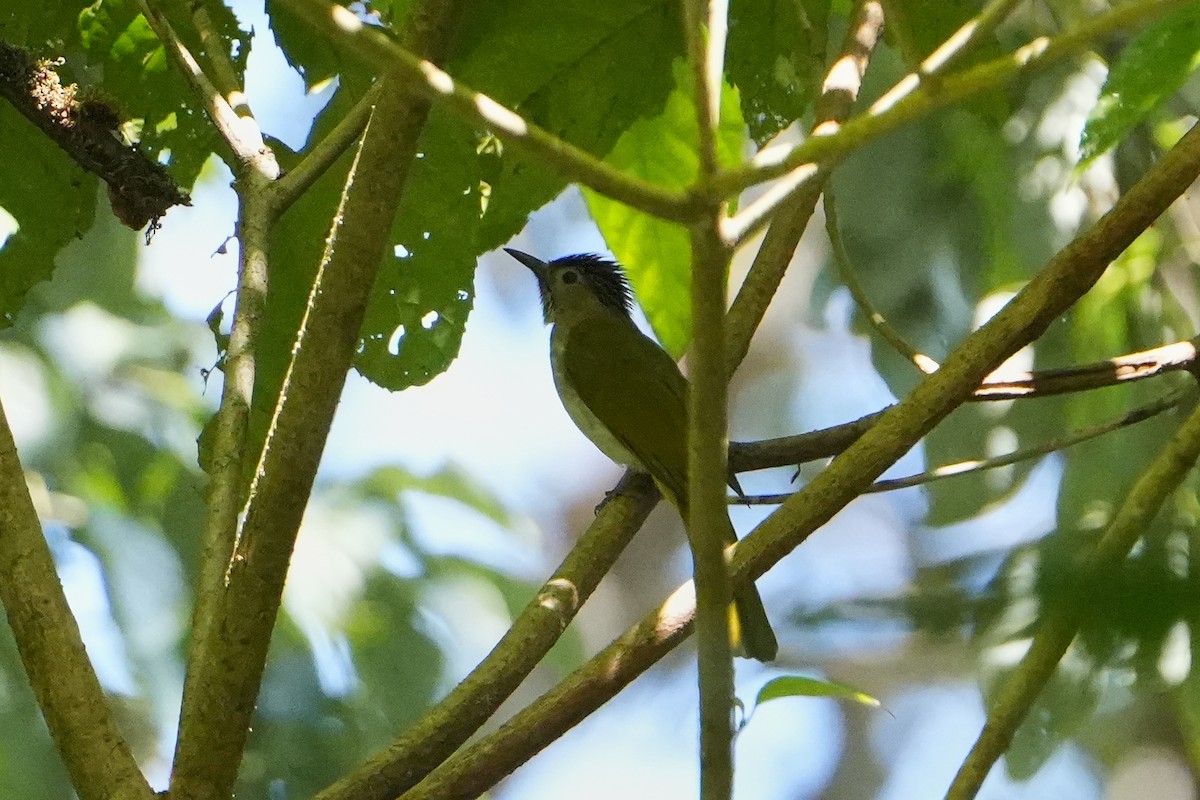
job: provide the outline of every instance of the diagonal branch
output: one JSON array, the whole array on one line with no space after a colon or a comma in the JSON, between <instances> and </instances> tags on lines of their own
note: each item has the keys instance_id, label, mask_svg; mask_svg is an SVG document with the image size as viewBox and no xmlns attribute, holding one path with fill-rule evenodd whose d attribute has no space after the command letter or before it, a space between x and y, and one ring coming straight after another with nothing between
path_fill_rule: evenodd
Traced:
<instances>
[{"instance_id":1,"label":"diagonal branch","mask_svg":"<svg viewBox=\"0 0 1200 800\"><path fill-rule=\"evenodd\" d=\"M373 109L378 101L383 84L377 81L325 137L306 153L300 163L272 185L272 203L277 213L281 214L310 188L323 173L358 139L370 118Z\"/></svg>"},{"instance_id":2,"label":"diagonal branch","mask_svg":"<svg viewBox=\"0 0 1200 800\"><path fill-rule=\"evenodd\" d=\"M261 132L252 116L240 116L205 73L196 59L152 0L136 0L141 13L163 45L168 56L201 102L222 139L237 159L230 166L237 175L248 169L272 180L279 176L279 168L272 151L264 143Z\"/></svg>"},{"instance_id":3,"label":"diagonal branch","mask_svg":"<svg viewBox=\"0 0 1200 800\"><path fill-rule=\"evenodd\" d=\"M81 640L78 625L67 604L52 557L30 497L7 418L0 407L0 595L23 665L52 738L81 800L151 800L153 793L142 775L128 745L120 733Z\"/></svg>"}]
</instances>

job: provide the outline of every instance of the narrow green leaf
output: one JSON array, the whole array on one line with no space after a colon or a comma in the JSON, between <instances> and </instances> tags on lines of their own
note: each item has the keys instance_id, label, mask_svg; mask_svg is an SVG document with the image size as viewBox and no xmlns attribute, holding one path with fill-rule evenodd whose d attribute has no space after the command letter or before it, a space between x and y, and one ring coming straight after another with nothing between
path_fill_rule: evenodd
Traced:
<instances>
[{"instance_id":1,"label":"narrow green leaf","mask_svg":"<svg viewBox=\"0 0 1200 800\"><path fill-rule=\"evenodd\" d=\"M1081 166L1113 147L1183 85L1190 74L1200 67L1200 4L1191 4L1180 9L1146 28L1125 48L1111 68L1098 100L1085 125L1081 138Z\"/></svg>"},{"instance_id":2,"label":"narrow green leaf","mask_svg":"<svg viewBox=\"0 0 1200 800\"><path fill-rule=\"evenodd\" d=\"M668 223L585 189L584 193L592 215L614 255L624 265L641 304L662 346L677 358L687 349L691 337L690 294L690 248L687 231L680 225ZM677 60L674 70L676 85L661 115L634 123L619 139L606 161L625 172L669 189L684 189L697 179L699 165L697 150L698 136L686 64ZM722 93L718 147L721 164L731 165L739 162L747 136L736 90L726 85Z\"/></svg>"},{"instance_id":3,"label":"narrow green leaf","mask_svg":"<svg viewBox=\"0 0 1200 800\"><path fill-rule=\"evenodd\" d=\"M859 690L846 685L809 677L792 675L775 678L767 682L758 692L755 702L755 707L771 700L787 697L828 697L836 699L847 700L873 707L880 707L881 703L878 699Z\"/></svg>"}]
</instances>

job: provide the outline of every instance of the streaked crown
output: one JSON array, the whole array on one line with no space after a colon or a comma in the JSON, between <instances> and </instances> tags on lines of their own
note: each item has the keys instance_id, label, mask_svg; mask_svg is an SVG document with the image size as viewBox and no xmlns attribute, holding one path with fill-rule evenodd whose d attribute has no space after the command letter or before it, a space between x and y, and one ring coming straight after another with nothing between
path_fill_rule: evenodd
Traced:
<instances>
[{"instance_id":1,"label":"streaked crown","mask_svg":"<svg viewBox=\"0 0 1200 800\"><path fill-rule=\"evenodd\" d=\"M533 271L537 277L545 320L549 323L555 321L554 296L575 283L581 283L603 306L628 318L631 312L633 299L628 281L621 267L617 262L594 253L586 253L565 256L546 263L519 251L506 248L507 252Z\"/></svg>"}]
</instances>

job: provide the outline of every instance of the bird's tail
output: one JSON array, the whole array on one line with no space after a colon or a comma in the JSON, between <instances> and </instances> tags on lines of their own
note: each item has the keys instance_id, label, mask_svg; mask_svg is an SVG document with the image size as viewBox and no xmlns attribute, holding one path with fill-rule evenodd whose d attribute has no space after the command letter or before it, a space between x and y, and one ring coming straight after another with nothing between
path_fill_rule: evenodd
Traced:
<instances>
[{"instance_id":1,"label":"bird's tail","mask_svg":"<svg viewBox=\"0 0 1200 800\"><path fill-rule=\"evenodd\" d=\"M731 616L731 640L738 654L764 662L773 661L777 654L778 642L765 611L764 604L756 587L751 583L735 592Z\"/></svg>"}]
</instances>

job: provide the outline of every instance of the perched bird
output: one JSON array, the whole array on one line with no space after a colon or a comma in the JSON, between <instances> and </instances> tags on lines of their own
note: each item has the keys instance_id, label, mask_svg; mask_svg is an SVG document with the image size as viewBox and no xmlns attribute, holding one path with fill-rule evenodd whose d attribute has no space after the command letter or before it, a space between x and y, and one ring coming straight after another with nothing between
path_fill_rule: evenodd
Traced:
<instances>
[{"instance_id":1,"label":"perched bird","mask_svg":"<svg viewBox=\"0 0 1200 800\"><path fill-rule=\"evenodd\" d=\"M546 323L551 324L551 366L556 387L565 410L586 437L615 462L649 472L664 495L687 521L688 483L688 382L670 355L638 329L631 317L632 293L619 264L594 254L570 255L546 263L524 252L505 248L507 252L537 276ZM736 591L732 630L735 649L746 656L767 662L776 656L778 645L757 589L751 584ZM737 541L733 528L726 515L727 542Z\"/></svg>"}]
</instances>

